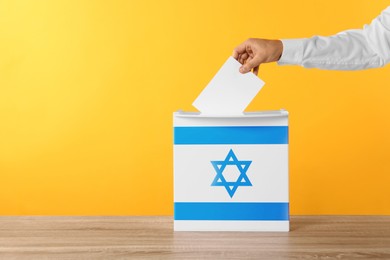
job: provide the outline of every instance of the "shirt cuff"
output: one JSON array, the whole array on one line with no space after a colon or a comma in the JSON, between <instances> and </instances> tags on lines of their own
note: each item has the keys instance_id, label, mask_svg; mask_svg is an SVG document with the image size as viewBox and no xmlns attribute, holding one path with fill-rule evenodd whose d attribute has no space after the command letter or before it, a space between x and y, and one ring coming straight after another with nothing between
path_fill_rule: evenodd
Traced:
<instances>
[{"instance_id":1,"label":"shirt cuff","mask_svg":"<svg viewBox=\"0 0 390 260\"><path fill-rule=\"evenodd\" d=\"M283 51L281 57L278 62L278 65L298 65L302 64L303 54L303 50L304 40L306 39L284 39L282 40L281 40L283 44Z\"/></svg>"}]
</instances>

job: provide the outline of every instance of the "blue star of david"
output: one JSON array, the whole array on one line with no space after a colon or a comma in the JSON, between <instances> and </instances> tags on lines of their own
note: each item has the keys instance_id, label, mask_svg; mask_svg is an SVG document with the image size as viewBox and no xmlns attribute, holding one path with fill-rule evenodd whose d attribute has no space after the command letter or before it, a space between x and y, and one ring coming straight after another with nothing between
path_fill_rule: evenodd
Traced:
<instances>
[{"instance_id":1,"label":"blue star of david","mask_svg":"<svg viewBox=\"0 0 390 260\"><path fill-rule=\"evenodd\" d=\"M224 161L211 161L212 164L216 172L216 176L212 182L211 186L223 186L226 190L231 198L233 197L236 191L239 186L253 186L249 179L246 173L252 161L239 161L231 148ZM223 172L227 165L235 165L240 172L239 176L235 182L230 181L226 181L225 177L223 176Z\"/></svg>"}]
</instances>

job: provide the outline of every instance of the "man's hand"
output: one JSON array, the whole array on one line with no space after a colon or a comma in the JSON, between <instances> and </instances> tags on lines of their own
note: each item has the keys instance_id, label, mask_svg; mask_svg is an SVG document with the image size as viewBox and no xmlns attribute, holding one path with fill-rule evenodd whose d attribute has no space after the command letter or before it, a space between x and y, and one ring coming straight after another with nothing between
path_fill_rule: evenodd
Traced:
<instances>
[{"instance_id":1,"label":"man's hand","mask_svg":"<svg viewBox=\"0 0 390 260\"><path fill-rule=\"evenodd\" d=\"M239 68L241 73L247 73L253 69L253 73L257 75L258 73L260 64L263 63L274 62L279 60L282 54L283 48L283 43L279 40L271 40L251 38L247 40L235 48L233 52L233 57L237 60L243 65Z\"/></svg>"}]
</instances>

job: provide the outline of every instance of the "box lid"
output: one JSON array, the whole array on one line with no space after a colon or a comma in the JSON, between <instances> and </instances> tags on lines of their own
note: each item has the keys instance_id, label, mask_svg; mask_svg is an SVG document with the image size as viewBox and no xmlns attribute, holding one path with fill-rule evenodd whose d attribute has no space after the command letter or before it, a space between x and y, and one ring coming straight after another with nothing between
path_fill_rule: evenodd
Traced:
<instances>
[{"instance_id":1,"label":"box lid","mask_svg":"<svg viewBox=\"0 0 390 260\"><path fill-rule=\"evenodd\" d=\"M248 112L244 112L243 114L225 115L218 115L202 114L199 112L187 112L180 110L174 113L174 116L179 117L187 117L208 118L242 118L255 117L253 118L262 117L281 117L288 116L288 111L284 110L285 109L281 109L279 110L260 111Z\"/></svg>"}]
</instances>

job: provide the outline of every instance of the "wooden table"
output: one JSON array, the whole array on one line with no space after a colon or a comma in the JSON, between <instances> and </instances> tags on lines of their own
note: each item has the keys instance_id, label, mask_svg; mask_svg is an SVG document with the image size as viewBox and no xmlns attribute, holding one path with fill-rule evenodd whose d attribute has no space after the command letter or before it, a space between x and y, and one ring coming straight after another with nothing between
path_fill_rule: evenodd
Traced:
<instances>
[{"instance_id":1,"label":"wooden table","mask_svg":"<svg viewBox=\"0 0 390 260\"><path fill-rule=\"evenodd\" d=\"M231 232L172 232L172 217L0 217L0 259L181 259L336 259L390 259L390 216L292 216L291 221L291 233Z\"/></svg>"}]
</instances>

